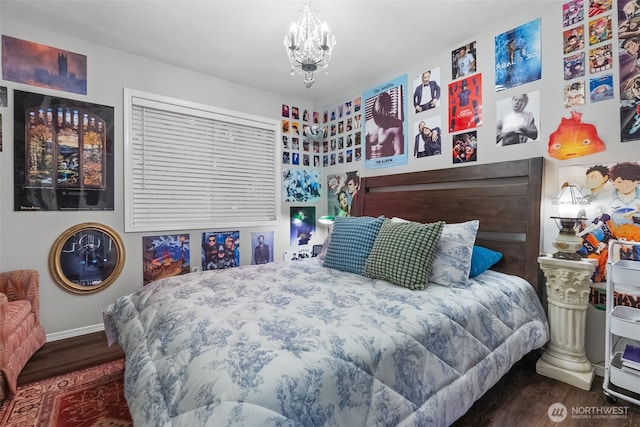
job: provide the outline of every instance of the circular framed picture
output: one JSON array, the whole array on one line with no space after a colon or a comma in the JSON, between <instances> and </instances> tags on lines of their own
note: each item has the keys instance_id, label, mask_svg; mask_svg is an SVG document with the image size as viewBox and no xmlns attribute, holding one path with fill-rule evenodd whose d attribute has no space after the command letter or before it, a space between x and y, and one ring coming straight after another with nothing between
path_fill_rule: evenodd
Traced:
<instances>
[{"instance_id":1,"label":"circular framed picture","mask_svg":"<svg viewBox=\"0 0 640 427\"><path fill-rule=\"evenodd\" d=\"M101 224L88 222L76 225L68 229L59 236L54 243L49 255L49 267L51 275L58 285L69 291L76 293L93 293L105 288L115 281L122 270L125 258L124 246L120 237L113 229Z\"/></svg>"}]
</instances>

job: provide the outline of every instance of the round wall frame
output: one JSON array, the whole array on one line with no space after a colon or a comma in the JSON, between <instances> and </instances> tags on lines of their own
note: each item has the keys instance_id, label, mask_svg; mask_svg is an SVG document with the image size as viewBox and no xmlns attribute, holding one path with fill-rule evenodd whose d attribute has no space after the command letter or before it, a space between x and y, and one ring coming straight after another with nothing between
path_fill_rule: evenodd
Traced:
<instances>
[{"instance_id":1,"label":"round wall frame","mask_svg":"<svg viewBox=\"0 0 640 427\"><path fill-rule=\"evenodd\" d=\"M98 223L89 222L76 225L68 229L57 238L52 247L49 256L49 270L55 282L63 288L71 292L83 294L96 292L105 288L115 281L121 272L124 264L125 254L123 243L119 235L113 229Z\"/></svg>"}]
</instances>

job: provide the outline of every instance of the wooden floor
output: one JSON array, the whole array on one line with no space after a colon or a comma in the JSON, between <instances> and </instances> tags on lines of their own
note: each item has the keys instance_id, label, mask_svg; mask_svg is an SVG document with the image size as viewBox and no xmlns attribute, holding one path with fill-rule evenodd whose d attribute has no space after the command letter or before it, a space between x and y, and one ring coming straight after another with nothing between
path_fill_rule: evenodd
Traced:
<instances>
[{"instance_id":1,"label":"wooden floor","mask_svg":"<svg viewBox=\"0 0 640 427\"><path fill-rule=\"evenodd\" d=\"M573 427L629 427L640 426L640 408L626 401L620 400L615 404L609 403L602 391L602 377L596 377L590 391L585 391L552 379L538 375L535 371L535 363L540 354L535 352L526 356L471 408L469 412L455 423L454 427L484 426L501 427L525 426L530 427L546 426ZM18 386L113 360L124 356L122 350L119 346L108 347L103 331L74 338L48 343L32 357L18 378ZM561 403L567 408L568 417L560 423L552 422L547 414L549 407L555 403ZM618 419L610 416L613 407L618 413ZM581 415L571 415L577 411Z\"/></svg>"}]
</instances>

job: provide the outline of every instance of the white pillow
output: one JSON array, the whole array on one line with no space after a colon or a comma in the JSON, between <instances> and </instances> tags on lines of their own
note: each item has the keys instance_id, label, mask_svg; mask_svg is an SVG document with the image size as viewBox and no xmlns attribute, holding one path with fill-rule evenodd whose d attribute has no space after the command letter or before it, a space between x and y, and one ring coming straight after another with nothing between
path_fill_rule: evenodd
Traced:
<instances>
[{"instance_id":1,"label":"white pillow","mask_svg":"<svg viewBox=\"0 0 640 427\"><path fill-rule=\"evenodd\" d=\"M331 235L333 231L333 223L330 223L328 227L328 232L326 237L323 243L322 249L318 256L319 258L320 259L324 261L326 256L327 250L328 247L331 240Z\"/></svg>"},{"instance_id":2,"label":"white pillow","mask_svg":"<svg viewBox=\"0 0 640 427\"><path fill-rule=\"evenodd\" d=\"M468 286L469 276L471 265L471 259L474 245L479 225L479 220L473 220L462 223L445 224L439 241L436 248L436 252L433 261L430 282L439 284L443 286L456 287L464 287ZM400 222L404 222L407 220L395 217L391 221Z\"/></svg>"}]
</instances>

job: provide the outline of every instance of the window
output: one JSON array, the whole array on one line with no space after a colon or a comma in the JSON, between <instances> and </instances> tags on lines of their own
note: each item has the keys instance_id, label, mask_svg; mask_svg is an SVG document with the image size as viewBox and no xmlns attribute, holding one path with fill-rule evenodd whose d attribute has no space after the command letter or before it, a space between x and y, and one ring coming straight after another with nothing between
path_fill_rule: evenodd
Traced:
<instances>
[{"instance_id":1,"label":"window","mask_svg":"<svg viewBox=\"0 0 640 427\"><path fill-rule=\"evenodd\" d=\"M277 224L279 214L280 162L278 162L279 122L235 112L125 89L125 231L129 232L233 227Z\"/></svg>"}]
</instances>

